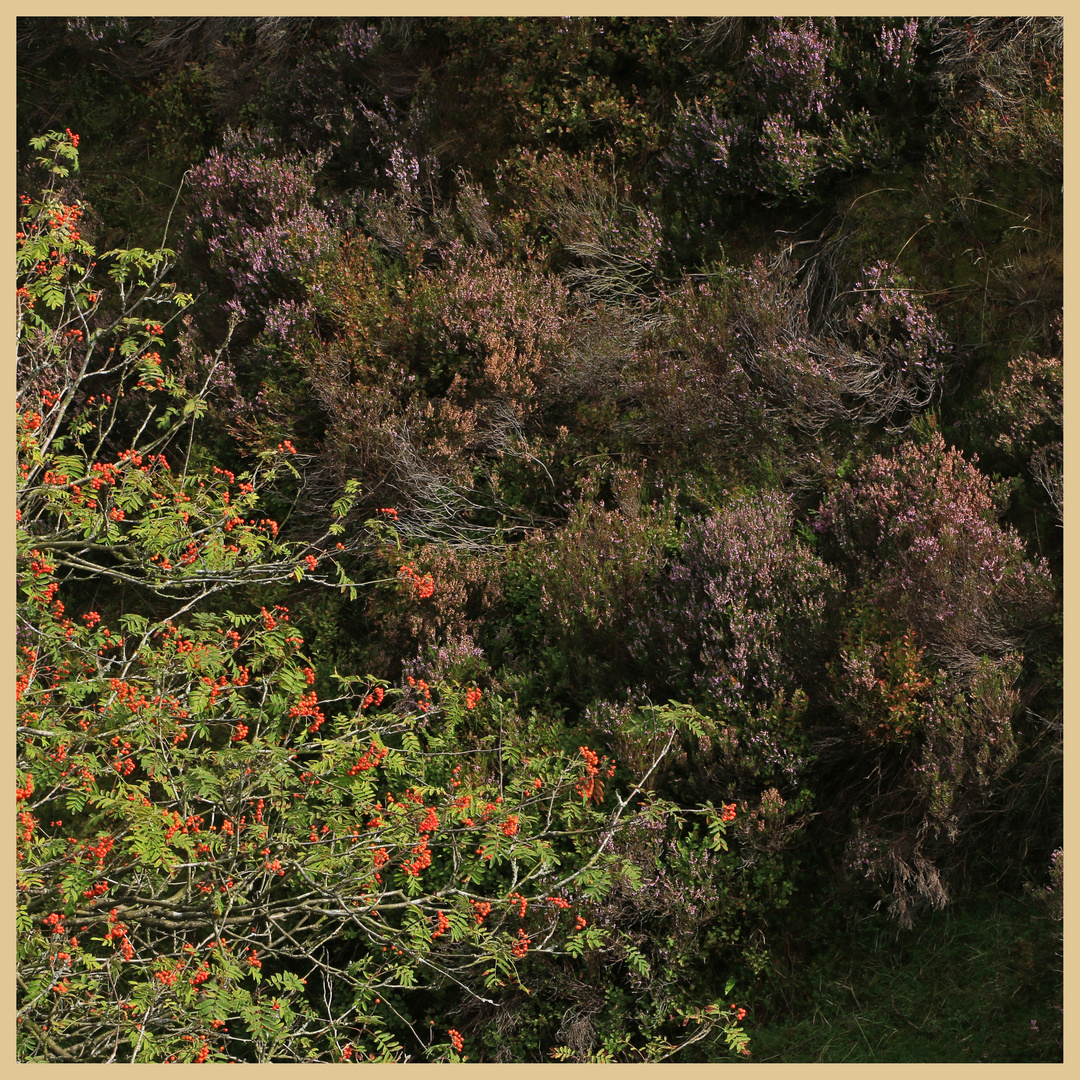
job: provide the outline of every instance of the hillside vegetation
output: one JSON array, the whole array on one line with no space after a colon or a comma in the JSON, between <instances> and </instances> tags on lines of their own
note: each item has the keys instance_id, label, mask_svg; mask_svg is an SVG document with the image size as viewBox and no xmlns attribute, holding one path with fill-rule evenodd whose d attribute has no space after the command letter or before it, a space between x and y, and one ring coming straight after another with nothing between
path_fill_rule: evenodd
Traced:
<instances>
[{"instance_id":1,"label":"hillside vegetation","mask_svg":"<svg viewBox=\"0 0 1080 1080\"><path fill-rule=\"evenodd\" d=\"M18 20L17 698L18 1058L44 1062L1060 1061L1062 1056L1062 20L1049 18L24 18Z\"/></svg>"}]
</instances>

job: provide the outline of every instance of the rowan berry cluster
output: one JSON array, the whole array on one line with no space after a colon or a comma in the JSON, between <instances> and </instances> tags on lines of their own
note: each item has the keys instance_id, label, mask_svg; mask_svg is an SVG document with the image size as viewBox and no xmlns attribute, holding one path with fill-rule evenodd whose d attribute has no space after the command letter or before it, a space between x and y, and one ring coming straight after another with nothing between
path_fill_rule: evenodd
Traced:
<instances>
[{"instance_id":1,"label":"rowan berry cluster","mask_svg":"<svg viewBox=\"0 0 1080 1080\"><path fill-rule=\"evenodd\" d=\"M426 599L432 596L434 592L434 580L430 574L420 575L411 563L400 567L398 571L398 577L405 584L414 589L418 599Z\"/></svg>"},{"instance_id":2,"label":"rowan berry cluster","mask_svg":"<svg viewBox=\"0 0 1080 1080\"><path fill-rule=\"evenodd\" d=\"M429 685L426 680L409 676L407 679L408 685L418 690L420 694L420 698L416 702L417 706L422 712L426 712L430 708L431 702L431 690Z\"/></svg>"},{"instance_id":3,"label":"rowan berry cluster","mask_svg":"<svg viewBox=\"0 0 1080 1080\"><path fill-rule=\"evenodd\" d=\"M422 871L431 865L432 857L425 835L412 850L414 861L403 864L402 868L406 875L418 877Z\"/></svg>"},{"instance_id":4,"label":"rowan berry cluster","mask_svg":"<svg viewBox=\"0 0 1080 1080\"><path fill-rule=\"evenodd\" d=\"M437 913L437 926L430 937L434 940L446 933L450 926L449 920L444 912L440 910Z\"/></svg>"},{"instance_id":5,"label":"rowan berry cluster","mask_svg":"<svg viewBox=\"0 0 1080 1080\"><path fill-rule=\"evenodd\" d=\"M388 753L387 748L380 748L373 742L368 749L347 772L347 775L352 776L379 766Z\"/></svg>"},{"instance_id":6,"label":"rowan berry cluster","mask_svg":"<svg viewBox=\"0 0 1080 1080\"><path fill-rule=\"evenodd\" d=\"M599 756L587 747L581 746L579 751L586 765L586 777L578 783L576 789L585 801L593 800L598 803L603 801L604 786L602 777L610 778L614 775L615 767L614 762L609 762L606 769L601 769Z\"/></svg>"},{"instance_id":7,"label":"rowan berry cluster","mask_svg":"<svg viewBox=\"0 0 1080 1080\"><path fill-rule=\"evenodd\" d=\"M380 687L376 686L372 690L365 698L362 704L362 709L365 709L373 705L377 706L381 704L384 698L384 690Z\"/></svg>"},{"instance_id":8,"label":"rowan berry cluster","mask_svg":"<svg viewBox=\"0 0 1080 1080\"><path fill-rule=\"evenodd\" d=\"M524 958L527 954L532 944L532 940L528 937L523 929L519 929L518 937L511 946L511 952L514 958L519 959Z\"/></svg>"}]
</instances>

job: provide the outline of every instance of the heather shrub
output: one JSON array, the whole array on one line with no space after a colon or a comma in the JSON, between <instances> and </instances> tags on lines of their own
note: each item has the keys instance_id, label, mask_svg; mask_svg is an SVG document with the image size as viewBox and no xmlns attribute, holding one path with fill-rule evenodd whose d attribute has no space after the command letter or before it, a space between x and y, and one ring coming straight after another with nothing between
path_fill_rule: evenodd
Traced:
<instances>
[{"instance_id":1,"label":"heather shrub","mask_svg":"<svg viewBox=\"0 0 1080 1080\"><path fill-rule=\"evenodd\" d=\"M1044 917L1055 922L1062 923L1064 916L1064 865L1063 848L1058 848L1051 853L1048 870L1049 881L1041 886L1031 884L1029 891L1033 897L1043 908L1046 913Z\"/></svg>"},{"instance_id":2,"label":"heather shrub","mask_svg":"<svg viewBox=\"0 0 1080 1080\"><path fill-rule=\"evenodd\" d=\"M903 405L912 412L928 404L941 379L941 357L947 347L947 339L934 316L917 296L910 281L905 279L894 266L880 260L862 270L865 280L856 281L854 288L860 299L847 314L847 325L859 351L874 355L895 376L910 379L913 400ZM894 404L891 411L898 411Z\"/></svg>"},{"instance_id":3,"label":"heather shrub","mask_svg":"<svg viewBox=\"0 0 1080 1080\"><path fill-rule=\"evenodd\" d=\"M627 374L642 344L644 326L635 313L624 308L599 304L590 309L580 308L573 313L566 326L567 349L554 367L546 387L546 398L552 414L573 421L573 435L587 437L589 410L608 407L611 403L627 397ZM603 438L615 438L618 434L609 424L599 435ZM561 441L572 432L564 424L558 434Z\"/></svg>"},{"instance_id":4,"label":"heather shrub","mask_svg":"<svg viewBox=\"0 0 1080 1080\"><path fill-rule=\"evenodd\" d=\"M879 610L857 606L843 633L837 661L830 663L831 701L839 716L854 727L865 746L913 755L912 777L928 812L936 816L935 829L955 838L956 830L946 825L959 797L986 786L1012 764L1018 750L1011 724L1021 705L1015 688L1020 677L1022 656L1018 653L977 659L959 676L935 665L910 629L899 635L891 630L889 618Z\"/></svg>"},{"instance_id":5,"label":"heather shrub","mask_svg":"<svg viewBox=\"0 0 1080 1080\"><path fill-rule=\"evenodd\" d=\"M1033 564L1025 558L1023 543L1014 531L997 523L1000 514L991 482L933 429L923 440L905 442L893 457L874 457L849 482L835 489L824 503L816 526L842 559L851 582L864 587L867 604L884 613L898 630L911 630L938 660L960 671L980 654L1000 655L1012 648L1017 634L1049 616L1053 588L1045 561Z\"/></svg>"},{"instance_id":6,"label":"heather shrub","mask_svg":"<svg viewBox=\"0 0 1080 1080\"><path fill-rule=\"evenodd\" d=\"M447 253L438 272L423 272L417 304L437 318L435 349L448 358L445 367L436 361L430 367L431 378L448 383L433 413L441 437L435 440L436 449L451 457L469 451L498 457L526 449L524 426L536 408L539 388L553 358L563 348L566 293L559 283L540 270L498 263L492 255L457 244Z\"/></svg>"},{"instance_id":7,"label":"heather shrub","mask_svg":"<svg viewBox=\"0 0 1080 1080\"><path fill-rule=\"evenodd\" d=\"M853 815L855 826L846 843L843 863L848 873L871 884L903 928L911 928L916 912L923 907L943 908L951 899L950 879L956 879L975 838L974 827L993 789L1016 759L1018 748L1012 722L1019 709L1019 696L1014 687L1020 673L1020 657L1012 654L1000 660L979 659L962 683L940 671L921 673L916 682L894 683L883 691L889 703L868 700L864 668L857 659L845 659L844 676L837 681L839 708L877 748L864 750L852 760L860 777L873 762L872 772L863 779L846 778L847 790L835 800ZM845 700L848 684L855 684L854 700ZM835 755L826 756L835 770Z\"/></svg>"},{"instance_id":8,"label":"heather shrub","mask_svg":"<svg viewBox=\"0 0 1080 1080\"><path fill-rule=\"evenodd\" d=\"M948 901L950 876L973 841L973 817L1017 757L1020 745L1014 724L1021 707L1020 685L1023 657L1016 649L1025 636L1051 617L1054 590L1045 562L1028 562L1019 536L1001 524L991 482L931 429L920 441L904 443L893 458L875 457L827 498L817 525L842 560L856 597L831 674L833 706L849 731L822 757L841 787L833 794L833 806L852 807L860 825L847 844L847 868L883 889L894 915L907 926L920 905L942 906ZM862 748L839 749L854 736Z\"/></svg>"},{"instance_id":9,"label":"heather shrub","mask_svg":"<svg viewBox=\"0 0 1080 1080\"><path fill-rule=\"evenodd\" d=\"M549 249L548 257L579 301L586 306L597 304L637 306L645 302L656 283L664 245L660 220L652 210L635 203L628 184L610 164L582 157L573 158L557 148L542 156L525 151L518 160L505 163L500 178L500 187L523 191L530 229Z\"/></svg>"},{"instance_id":10,"label":"heather shrub","mask_svg":"<svg viewBox=\"0 0 1080 1080\"><path fill-rule=\"evenodd\" d=\"M619 396L622 406L618 427L649 452L676 455L688 463L708 464L720 474L746 475L755 463L765 477L773 467L811 487L829 474L838 443L854 426L907 425L938 396L944 380L947 340L938 322L894 267L881 263L865 268L851 290L853 300L832 305L826 321L815 317L813 300L789 256L781 255L768 261L759 255L748 268L721 267L703 283L687 279L663 297L645 331L622 345L617 338L601 352L578 330L579 347L564 375L569 386Z\"/></svg>"},{"instance_id":11,"label":"heather shrub","mask_svg":"<svg viewBox=\"0 0 1080 1080\"><path fill-rule=\"evenodd\" d=\"M997 429L996 446L1014 458L1026 459L1030 471L1050 499L1059 521L1063 520L1063 454L1062 431L1063 409L1063 366L1061 360L1039 356L1021 355L1010 360L1007 378L994 391L983 396L984 410Z\"/></svg>"},{"instance_id":12,"label":"heather shrub","mask_svg":"<svg viewBox=\"0 0 1080 1080\"><path fill-rule=\"evenodd\" d=\"M250 318L276 338L287 341L296 322L310 316L308 292L317 264L332 253L337 239L329 216L315 204L315 178L325 159L321 154L305 157L293 152L277 153L273 137L240 131L229 131L220 150L212 150L208 159L189 173L189 250L210 276L221 303L235 316Z\"/></svg>"},{"instance_id":13,"label":"heather shrub","mask_svg":"<svg viewBox=\"0 0 1080 1080\"><path fill-rule=\"evenodd\" d=\"M766 403L756 392L751 375L729 347L728 310L723 291L710 284L685 281L664 298L659 313L660 322L646 333L641 346L635 350L621 377L637 408L627 414L625 424L647 450L653 447L668 454L684 449L729 462L763 453L775 431L769 420Z\"/></svg>"},{"instance_id":14,"label":"heather shrub","mask_svg":"<svg viewBox=\"0 0 1080 1080\"><path fill-rule=\"evenodd\" d=\"M438 49L443 62L440 94L434 102L440 136L476 175L515 158L520 152L557 149L576 159L600 149L622 166L639 169L665 140L664 118L687 71L680 40L682 19L621 17L582 17L560 18L486 18L432 20L419 28L416 38L420 48Z\"/></svg>"},{"instance_id":15,"label":"heather shrub","mask_svg":"<svg viewBox=\"0 0 1080 1080\"><path fill-rule=\"evenodd\" d=\"M809 684L828 644L831 605L839 593L840 579L795 532L793 509L788 499L776 491L742 493L711 515L687 522L676 557L658 587L654 608L641 625L633 646L635 655L656 665L657 675L682 694L693 692L696 701L705 699L720 716L741 716Z\"/></svg>"},{"instance_id":16,"label":"heather shrub","mask_svg":"<svg viewBox=\"0 0 1080 1080\"><path fill-rule=\"evenodd\" d=\"M376 241L382 252L408 265L422 252L424 262L430 266L439 263L447 249L465 244L477 250L497 255L505 252L506 223L495 216L484 188L460 168L453 173L452 194L440 195L443 185L439 183L440 168L437 160L430 154L419 157L395 144L383 171L386 184L363 197L356 212L364 230Z\"/></svg>"},{"instance_id":17,"label":"heather shrub","mask_svg":"<svg viewBox=\"0 0 1080 1080\"><path fill-rule=\"evenodd\" d=\"M918 22L913 19L877 25L876 33L856 20L778 20L750 38L736 71L716 78L708 93L677 109L672 142L664 157L664 174L687 190L709 188L714 201L717 195L765 197L770 200L813 197L824 175L889 164L902 146L903 136L885 122L881 101L891 94L907 97L915 71ZM858 37L865 47L852 50L845 38ZM711 200L697 197L697 204L708 205Z\"/></svg>"},{"instance_id":18,"label":"heather shrub","mask_svg":"<svg viewBox=\"0 0 1080 1080\"><path fill-rule=\"evenodd\" d=\"M811 331L811 300L796 278L794 265L783 256L770 263L758 258L739 280L732 303L731 321L742 362L768 394L773 408L808 432L839 422L874 424L887 421L895 425L910 420L934 400L942 385L947 339L935 317L916 296L911 284L892 266L882 261L863 269L849 291L854 299L847 305L835 304L818 330Z\"/></svg>"},{"instance_id":19,"label":"heather shrub","mask_svg":"<svg viewBox=\"0 0 1080 1080\"><path fill-rule=\"evenodd\" d=\"M1008 377L985 396L985 408L999 430L996 440L997 447L1021 458L1037 451L1049 440L1060 439L1063 416L1063 364L1061 359L1026 354L1013 357L1008 364Z\"/></svg>"}]
</instances>

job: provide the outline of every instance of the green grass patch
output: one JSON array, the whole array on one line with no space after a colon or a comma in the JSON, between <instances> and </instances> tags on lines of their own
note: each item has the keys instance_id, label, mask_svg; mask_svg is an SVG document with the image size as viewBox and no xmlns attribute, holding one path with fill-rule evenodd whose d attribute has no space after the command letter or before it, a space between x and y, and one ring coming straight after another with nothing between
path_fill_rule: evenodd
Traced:
<instances>
[{"instance_id":1,"label":"green grass patch","mask_svg":"<svg viewBox=\"0 0 1080 1080\"><path fill-rule=\"evenodd\" d=\"M842 944L828 974L823 968L805 980L807 998L795 1018L749 1027L755 1062L910 1063L1062 1062L1062 968L1060 924L1053 923L1030 898L993 897L932 914L907 935L890 932L883 926L855 935Z\"/></svg>"}]
</instances>

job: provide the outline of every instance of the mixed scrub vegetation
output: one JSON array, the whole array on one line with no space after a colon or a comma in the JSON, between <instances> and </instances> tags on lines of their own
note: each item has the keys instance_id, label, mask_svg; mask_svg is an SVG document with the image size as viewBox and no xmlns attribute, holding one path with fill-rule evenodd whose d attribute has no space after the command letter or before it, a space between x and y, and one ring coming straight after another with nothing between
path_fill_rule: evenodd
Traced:
<instances>
[{"instance_id":1,"label":"mixed scrub vegetation","mask_svg":"<svg viewBox=\"0 0 1080 1080\"><path fill-rule=\"evenodd\" d=\"M1062 1058L1062 20L1050 18L24 18L18 20L17 391L17 1034L19 1060L56 1062L1055 1061Z\"/></svg>"}]
</instances>

